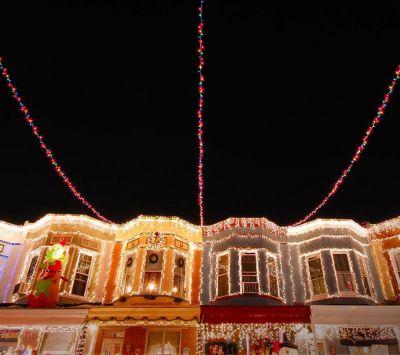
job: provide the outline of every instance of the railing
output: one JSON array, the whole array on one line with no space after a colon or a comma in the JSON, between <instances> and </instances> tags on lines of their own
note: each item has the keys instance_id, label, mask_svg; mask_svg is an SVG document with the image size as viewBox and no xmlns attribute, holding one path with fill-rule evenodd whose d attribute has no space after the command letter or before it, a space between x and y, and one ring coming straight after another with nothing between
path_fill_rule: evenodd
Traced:
<instances>
[{"instance_id":1,"label":"railing","mask_svg":"<svg viewBox=\"0 0 400 355\"><path fill-rule=\"evenodd\" d=\"M242 282L242 292L245 293L258 293L259 291L259 286L258 282Z\"/></svg>"}]
</instances>

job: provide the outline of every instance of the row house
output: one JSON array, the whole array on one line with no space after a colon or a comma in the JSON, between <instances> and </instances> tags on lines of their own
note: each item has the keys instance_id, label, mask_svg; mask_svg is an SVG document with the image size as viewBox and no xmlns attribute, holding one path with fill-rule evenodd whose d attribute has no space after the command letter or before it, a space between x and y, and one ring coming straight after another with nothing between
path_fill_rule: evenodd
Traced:
<instances>
[{"instance_id":1,"label":"row house","mask_svg":"<svg viewBox=\"0 0 400 355\"><path fill-rule=\"evenodd\" d=\"M80 353L95 354L194 354L196 350L198 322L200 317L199 298L200 281L198 272L201 264L201 229L178 218L154 217L140 217L123 225L109 225L86 216L48 215L35 223L18 226L2 223L0 227L4 242L0 242L2 261L2 273L0 294L6 307L1 309L0 324L0 352L13 353L70 354ZM63 251L56 308L37 308L36 302L41 302L36 292L44 280L43 273L52 267L42 265L56 247L61 246Z\"/></svg>"},{"instance_id":2,"label":"row house","mask_svg":"<svg viewBox=\"0 0 400 355\"><path fill-rule=\"evenodd\" d=\"M233 218L202 228L175 217L155 217L141 216L124 224L108 224L86 216L70 215L48 215L38 221L18 226L0 221L0 354L136 354L215 354L269 355L279 354L399 354L400 324L399 288L400 252L400 218L372 225L361 226L352 220L317 219L296 227L282 227L264 218Z\"/></svg>"}]
</instances>

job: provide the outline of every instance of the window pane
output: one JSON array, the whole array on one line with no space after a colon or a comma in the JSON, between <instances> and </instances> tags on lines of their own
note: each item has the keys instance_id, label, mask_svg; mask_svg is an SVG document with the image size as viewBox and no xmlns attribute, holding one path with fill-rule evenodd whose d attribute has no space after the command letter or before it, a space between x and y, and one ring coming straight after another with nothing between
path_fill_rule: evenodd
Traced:
<instances>
[{"instance_id":1,"label":"window pane","mask_svg":"<svg viewBox=\"0 0 400 355\"><path fill-rule=\"evenodd\" d=\"M277 280L276 276L270 274L269 277L269 281L270 295L277 297L278 297L278 287Z\"/></svg>"},{"instance_id":2,"label":"window pane","mask_svg":"<svg viewBox=\"0 0 400 355\"><path fill-rule=\"evenodd\" d=\"M148 250L147 252L145 268L146 271L162 271L163 259L163 251L158 251Z\"/></svg>"},{"instance_id":3,"label":"window pane","mask_svg":"<svg viewBox=\"0 0 400 355\"><path fill-rule=\"evenodd\" d=\"M334 259L334 262L336 271L350 272L350 268L348 260L347 254L335 254L333 255Z\"/></svg>"},{"instance_id":4,"label":"window pane","mask_svg":"<svg viewBox=\"0 0 400 355\"><path fill-rule=\"evenodd\" d=\"M33 257L31 261L30 266L28 270L28 272L26 276L26 282L29 282L34 273L35 269L36 269L36 265L38 261L39 255L37 255Z\"/></svg>"},{"instance_id":5,"label":"window pane","mask_svg":"<svg viewBox=\"0 0 400 355\"><path fill-rule=\"evenodd\" d=\"M229 291L229 287L228 283L229 281L228 274L224 274L226 275L219 276L218 279L218 297L228 295Z\"/></svg>"},{"instance_id":6,"label":"window pane","mask_svg":"<svg viewBox=\"0 0 400 355\"><path fill-rule=\"evenodd\" d=\"M173 355L177 355L179 354L180 334L179 332L166 332L165 334L164 347L164 355L169 354Z\"/></svg>"},{"instance_id":7,"label":"window pane","mask_svg":"<svg viewBox=\"0 0 400 355\"><path fill-rule=\"evenodd\" d=\"M338 284L340 292L341 291L353 291L353 287L352 283L351 274L349 273L338 273L337 276Z\"/></svg>"},{"instance_id":8,"label":"window pane","mask_svg":"<svg viewBox=\"0 0 400 355\"><path fill-rule=\"evenodd\" d=\"M84 296L85 294L87 284L88 280L88 276L90 271L90 267L92 259L93 258L89 255L84 254L80 254L76 271L72 291L71 293L80 296Z\"/></svg>"},{"instance_id":9,"label":"window pane","mask_svg":"<svg viewBox=\"0 0 400 355\"><path fill-rule=\"evenodd\" d=\"M76 336L76 332L51 332L44 334L42 344L41 342L40 354L73 354Z\"/></svg>"},{"instance_id":10,"label":"window pane","mask_svg":"<svg viewBox=\"0 0 400 355\"><path fill-rule=\"evenodd\" d=\"M274 258L270 257L268 257L268 273L271 275L276 275L276 263Z\"/></svg>"},{"instance_id":11,"label":"window pane","mask_svg":"<svg viewBox=\"0 0 400 355\"><path fill-rule=\"evenodd\" d=\"M154 293L159 293L161 277L161 272L145 272L144 281L143 287L145 292Z\"/></svg>"},{"instance_id":12,"label":"window pane","mask_svg":"<svg viewBox=\"0 0 400 355\"><path fill-rule=\"evenodd\" d=\"M256 262L256 258L255 254L242 254L241 257L241 262L242 272L244 273L249 272L254 273L257 271Z\"/></svg>"},{"instance_id":13,"label":"window pane","mask_svg":"<svg viewBox=\"0 0 400 355\"><path fill-rule=\"evenodd\" d=\"M326 288L325 284L321 258L319 256L315 257L312 257L308 259L308 263L311 282L312 282L313 290L312 290L314 295L318 295L326 293Z\"/></svg>"},{"instance_id":14,"label":"window pane","mask_svg":"<svg viewBox=\"0 0 400 355\"><path fill-rule=\"evenodd\" d=\"M223 255L218 258L218 275L224 274L228 272L228 263L229 265L228 255L226 254L227 255Z\"/></svg>"},{"instance_id":15,"label":"window pane","mask_svg":"<svg viewBox=\"0 0 400 355\"><path fill-rule=\"evenodd\" d=\"M163 334L162 330L157 332L149 332L148 336L147 347L147 354L150 355L162 355L163 349Z\"/></svg>"}]
</instances>

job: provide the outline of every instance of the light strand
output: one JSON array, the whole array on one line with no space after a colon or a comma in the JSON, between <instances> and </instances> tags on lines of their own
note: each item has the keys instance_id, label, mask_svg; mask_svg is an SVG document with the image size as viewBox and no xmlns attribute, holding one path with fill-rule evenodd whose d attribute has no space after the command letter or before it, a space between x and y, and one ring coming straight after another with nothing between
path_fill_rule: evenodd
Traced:
<instances>
[{"instance_id":1,"label":"light strand","mask_svg":"<svg viewBox=\"0 0 400 355\"><path fill-rule=\"evenodd\" d=\"M367 129L362 139L362 143L358 146L351 160L346 169L344 169L339 178L334 184L330 191L323 199L321 203L302 219L291 225L296 226L301 224L307 221L317 213L329 200L337 191L351 171L354 165L359 159L367 144L370 136L374 130L381 121L385 113L386 108L394 89L398 79L400 78L400 63L396 69L395 74L382 101L380 106L379 106L376 114L371 123Z\"/></svg>"},{"instance_id":2,"label":"light strand","mask_svg":"<svg viewBox=\"0 0 400 355\"><path fill-rule=\"evenodd\" d=\"M13 83L8 73L8 69L2 65L2 59L0 56L0 69L2 76L6 79L8 88L11 92L13 97L20 107L20 111L24 114L25 120L30 127L34 136L38 139L40 146L44 151L54 170L61 178L64 183L76 198L86 207L98 217L98 218L107 223L111 223L111 221L98 212L86 199L78 190L75 185L71 182L70 178L66 175L61 166L55 158L52 151L45 142L43 137L39 131L38 127L31 116L27 107L23 102L18 92L16 87Z\"/></svg>"},{"instance_id":3,"label":"light strand","mask_svg":"<svg viewBox=\"0 0 400 355\"><path fill-rule=\"evenodd\" d=\"M199 23L197 28L198 38L198 72L199 76L198 89L199 97L197 114L198 124L197 135L198 133L198 167L197 171L198 175L198 185L199 189L198 196L198 200L200 219L200 224L202 228L204 221L204 216L203 193L204 187L203 168L204 148L203 133L204 135L203 126L203 117L204 95L204 77L203 73L204 63L204 46L203 35L204 37L203 29L204 25L203 14L203 6L204 0L200 0L200 5L198 8Z\"/></svg>"}]
</instances>

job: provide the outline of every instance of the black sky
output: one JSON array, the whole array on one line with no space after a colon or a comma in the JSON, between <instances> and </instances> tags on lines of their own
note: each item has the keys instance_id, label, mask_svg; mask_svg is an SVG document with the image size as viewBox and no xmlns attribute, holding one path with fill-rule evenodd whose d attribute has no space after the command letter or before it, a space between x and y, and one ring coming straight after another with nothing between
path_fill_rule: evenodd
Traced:
<instances>
[{"instance_id":1,"label":"black sky","mask_svg":"<svg viewBox=\"0 0 400 355\"><path fill-rule=\"evenodd\" d=\"M205 145L205 207L207 224L232 216L264 216L281 225L290 224L302 217L318 204L349 161L376 111L400 59L398 41L400 30L397 11L385 8L346 8L339 9L271 8L262 1L223 1L210 0L205 2ZM142 1L127 7L106 1L90 3L55 1L7 10L7 17L14 20L14 26L4 25L0 43L0 53L13 79L47 141L67 173L86 197L105 215L116 222L122 222L141 214L176 215L198 224L196 165L197 161L196 118L197 100L196 13L197 1ZM15 223L35 220L47 213L90 213L75 200L53 171L19 112L2 79L0 83L0 149L2 160L0 179L0 219ZM376 222L399 215L400 90L396 90L383 121L371 138L365 153L342 188L318 216L347 218Z\"/></svg>"}]
</instances>

